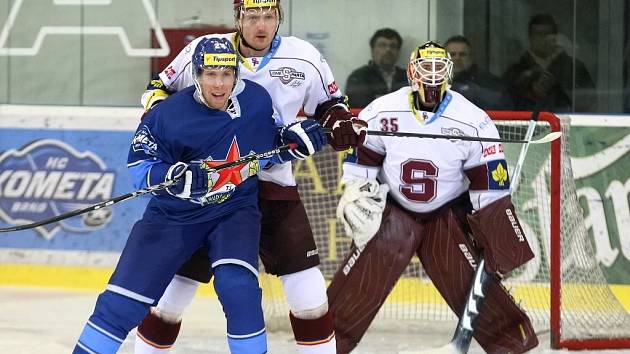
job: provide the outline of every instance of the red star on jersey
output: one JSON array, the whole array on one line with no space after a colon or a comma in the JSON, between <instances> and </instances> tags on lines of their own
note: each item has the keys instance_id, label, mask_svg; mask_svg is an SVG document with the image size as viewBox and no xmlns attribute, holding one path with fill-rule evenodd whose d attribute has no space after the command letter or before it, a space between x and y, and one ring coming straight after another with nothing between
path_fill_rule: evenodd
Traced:
<instances>
[{"instance_id":1,"label":"red star on jersey","mask_svg":"<svg viewBox=\"0 0 630 354\"><path fill-rule=\"evenodd\" d=\"M219 175L218 179L214 183L210 191L214 191L219 189L228 183L231 183L238 186L243 180L241 173L242 168L248 163L244 161L244 163L217 171ZM211 168L219 165L237 160L241 157L236 137L234 137L226 157L224 160L205 161L206 165Z\"/></svg>"}]
</instances>

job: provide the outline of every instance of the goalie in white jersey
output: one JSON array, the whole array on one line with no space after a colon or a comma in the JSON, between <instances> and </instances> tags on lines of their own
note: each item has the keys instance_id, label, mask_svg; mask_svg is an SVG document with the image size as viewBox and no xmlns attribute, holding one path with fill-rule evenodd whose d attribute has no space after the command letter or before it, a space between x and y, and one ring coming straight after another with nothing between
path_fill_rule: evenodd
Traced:
<instances>
[{"instance_id":1,"label":"goalie in white jersey","mask_svg":"<svg viewBox=\"0 0 630 354\"><path fill-rule=\"evenodd\" d=\"M345 188L336 213L354 242L351 251L337 272L328 290L329 302L335 324L338 354L347 354L357 345L396 282L416 254L421 261L424 269L448 304L458 316L462 313L473 277L476 261L482 249L486 263L485 271L495 276L489 286L485 302L476 323L474 337L488 353L522 353L536 346L538 342L529 319L500 284L501 275L528 261L533 255L520 227L511 201L506 163L501 144L476 141L410 138L368 135L364 144L349 154L343 166ZM453 62L442 46L434 42L429 42L413 51L408 67L408 78L411 85L377 99L359 114L360 119L367 121L370 129L383 131L498 138L498 131L486 113L456 92L448 90Z\"/></svg>"},{"instance_id":2,"label":"goalie in white jersey","mask_svg":"<svg viewBox=\"0 0 630 354\"><path fill-rule=\"evenodd\" d=\"M306 41L293 37L283 37L276 34L283 16L279 0L234 0L236 32L223 35L232 41L241 53L240 76L263 86L272 97L275 121L279 125L287 125L294 122L301 109L309 116L331 130L328 141L335 150L343 150L357 146L365 137L366 124L352 116L335 82L330 68L320 52ZM260 256L267 272L280 277L290 309L290 318L299 353L334 353L336 345L332 319L328 310L325 280L319 268L318 252L303 204L300 200L290 163L284 163L259 172L259 203L262 214ZM190 303L200 282L210 282L210 268L202 250L181 268L157 306L139 327L136 342L136 354L165 353L174 343L178 333L184 308ZM147 110L172 93L184 89L193 83L190 68L191 49L200 41L202 36L192 42L150 84L141 101Z\"/></svg>"}]
</instances>

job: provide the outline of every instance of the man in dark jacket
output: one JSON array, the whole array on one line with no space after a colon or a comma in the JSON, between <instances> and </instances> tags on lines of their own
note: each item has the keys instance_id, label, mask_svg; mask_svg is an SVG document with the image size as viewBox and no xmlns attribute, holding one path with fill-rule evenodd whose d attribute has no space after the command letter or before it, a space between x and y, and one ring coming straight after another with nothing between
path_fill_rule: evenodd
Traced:
<instances>
[{"instance_id":1,"label":"man in dark jacket","mask_svg":"<svg viewBox=\"0 0 630 354\"><path fill-rule=\"evenodd\" d=\"M383 95L397 90L408 85L406 71L402 68L396 66L402 44L402 39L398 32L389 28L384 28L376 31L370 39L371 54L372 58L367 65L362 66L351 73L347 79L346 92L348 96L350 106L354 108L362 108L366 106L373 100Z\"/></svg>"},{"instance_id":2,"label":"man in dark jacket","mask_svg":"<svg viewBox=\"0 0 630 354\"><path fill-rule=\"evenodd\" d=\"M465 36L457 35L448 39L445 44L445 49L450 55L453 62L453 77L451 85L451 89L460 93L469 100L479 107L485 110L500 110L511 109L511 101L507 92L507 87L499 78L488 71L481 68L475 63L471 44Z\"/></svg>"},{"instance_id":3,"label":"man in dark jacket","mask_svg":"<svg viewBox=\"0 0 630 354\"><path fill-rule=\"evenodd\" d=\"M509 67L503 77L508 84L517 110L548 110L554 112L585 112L592 111L596 102L595 98L594 83L583 62L567 54L557 43L558 28L553 16L546 14L540 14L532 17L529 22L529 36L530 48L516 63Z\"/></svg>"}]
</instances>

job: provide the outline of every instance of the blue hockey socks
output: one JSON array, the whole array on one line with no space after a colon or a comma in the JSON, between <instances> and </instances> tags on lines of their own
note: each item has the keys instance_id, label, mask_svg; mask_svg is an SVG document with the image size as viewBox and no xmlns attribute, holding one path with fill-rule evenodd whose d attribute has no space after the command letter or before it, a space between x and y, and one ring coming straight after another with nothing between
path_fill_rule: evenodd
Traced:
<instances>
[{"instance_id":1,"label":"blue hockey socks","mask_svg":"<svg viewBox=\"0 0 630 354\"><path fill-rule=\"evenodd\" d=\"M106 354L117 352L130 330L138 325L148 312L150 305L110 291L106 291L98 297L94 312L88 320L80 336L74 349L73 354L93 353Z\"/></svg>"},{"instance_id":2,"label":"blue hockey socks","mask_svg":"<svg viewBox=\"0 0 630 354\"><path fill-rule=\"evenodd\" d=\"M262 291L259 286L257 277L249 270L242 266L231 264L225 264L214 268L214 287L221 303L227 320L227 336L231 354L262 354L267 352L267 339L261 303Z\"/></svg>"}]
</instances>

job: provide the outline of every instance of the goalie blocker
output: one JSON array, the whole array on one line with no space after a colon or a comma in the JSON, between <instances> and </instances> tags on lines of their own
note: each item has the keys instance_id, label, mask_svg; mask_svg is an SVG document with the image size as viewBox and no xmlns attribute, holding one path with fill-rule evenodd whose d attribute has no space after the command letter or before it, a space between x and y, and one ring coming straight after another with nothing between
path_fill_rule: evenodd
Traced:
<instances>
[{"instance_id":1,"label":"goalie blocker","mask_svg":"<svg viewBox=\"0 0 630 354\"><path fill-rule=\"evenodd\" d=\"M506 272L531 259L533 255L525 239L513 236L519 227L509 195L502 198L470 215L472 208L467 192L432 213L420 214L409 212L398 206L390 197L385 208L380 229L366 245L357 248L354 244L348 256L335 275L328 291L330 307L335 323L338 354L346 354L356 347L395 284L415 254L419 257L426 272L450 308L459 316L463 311L480 252L476 242L483 248L489 269ZM499 276L494 276L488 288L485 303L476 321L474 337L486 352L495 354L504 353L523 353L537 346L538 340L529 318L500 283ZM344 294L362 294L361 300ZM471 232L475 238L474 243L469 236Z\"/></svg>"}]
</instances>

